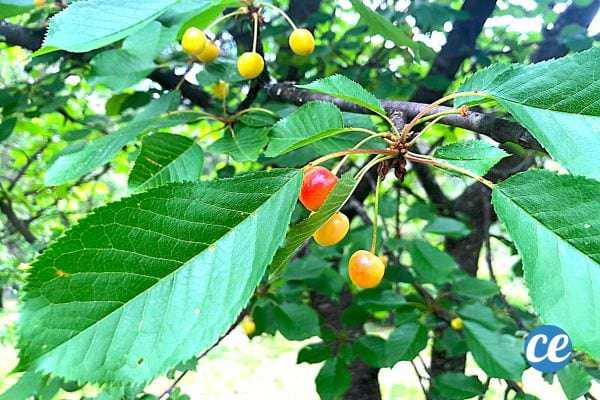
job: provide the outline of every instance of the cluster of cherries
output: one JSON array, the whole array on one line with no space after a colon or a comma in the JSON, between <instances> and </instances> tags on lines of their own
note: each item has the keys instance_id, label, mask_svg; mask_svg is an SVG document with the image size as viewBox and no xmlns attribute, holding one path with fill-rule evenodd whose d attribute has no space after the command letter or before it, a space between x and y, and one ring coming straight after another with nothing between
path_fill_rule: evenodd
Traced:
<instances>
[{"instance_id":1,"label":"cluster of cherries","mask_svg":"<svg viewBox=\"0 0 600 400\"><path fill-rule=\"evenodd\" d=\"M319 209L338 182L337 176L327 169L320 166L314 166L307 169L304 174L299 200L306 208L314 212ZM349 275L352 282L360 288L371 288L377 286L383 278L385 271L386 256L379 257L367 250L357 250L350 258L348 268ZM339 212L333 216L320 228L314 233L313 238L320 246L332 246L343 240L349 230L349 220L343 213Z\"/></svg>"},{"instance_id":2,"label":"cluster of cherries","mask_svg":"<svg viewBox=\"0 0 600 400\"><path fill-rule=\"evenodd\" d=\"M190 27L185 32L182 38L181 43L183 50L188 54L194 56L202 63L210 63L215 61L220 54L220 50L217 44L213 41L208 39L205 33L201 30L195 27ZM239 56L237 63L238 72L244 79L252 79L256 78L263 72L265 65L262 55L254 50L253 51L245 52ZM303 56L308 56L314 51L315 45L314 37L309 30L301 28L294 29L289 38L289 46L294 53ZM229 94L229 84L221 80L219 83L214 84L212 88L214 94L217 98L224 99Z\"/></svg>"}]
</instances>

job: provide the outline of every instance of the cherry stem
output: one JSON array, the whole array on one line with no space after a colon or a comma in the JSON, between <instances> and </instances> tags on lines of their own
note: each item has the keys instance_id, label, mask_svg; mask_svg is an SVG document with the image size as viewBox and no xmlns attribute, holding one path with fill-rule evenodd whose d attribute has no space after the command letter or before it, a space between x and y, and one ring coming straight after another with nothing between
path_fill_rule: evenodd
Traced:
<instances>
[{"instance_id":1,"label":"cherry stem","mask_svg":"<svg viewBox=\"0 0 600 400\"><path fill-rule=\"evenodd\" d=\"M375 205L374 209L373 228L371 248L370 250L372 254L375 254L376 249L377 237L378 222L379 208L379 195L381 183L381 178L378 174L377 178L375 192Z\"/></svg>"},{"instance_id":2,"label":"cherry stem","mask_svg":"<svg viewBox=\"0 0 600 400\"><path fill-rule=\"evenodd\" d=\"M246 14L248 13L248 9L244 7L241 8L235 11L224 15L218 18L209 25L204 31L208 31L218 24L219 23L229 18L237 15Z\"/></svg>"},{"instance_id":3,"label":"cherry stem","mask_svg":"<svg viewBox=\"0 0 600 400\"><path fill-rule=\"evenodd\" d=\"M485 185L491 189L494 187L494 183L466 169L441 161L432 157L417 154L412 152L408 152L403 156L408 160L414 162L426 164L455 171L470 177L476 180Z\"/></svg>"},{"instance_id":4,"label":"cherry stem","mask_svg":"<svg viewBox=\"0 0 600 400\"><path fill-rule=\"evenodd\" d=\"M407 135L422 117L430 111L441 104L454 98L475 96L484 97L491 97L487 94L478 92L458 92L444 97L432 103L419 112L412 120L412 121L403 128L401 136L401 142L405 143Z\"/></svg>"},{"instance_id":5,"label":"cherry stem","mask_svg":"<svg viewBox=\"0 0 600 400\"><path fill-rule=\"evenodd\" d=\"M376 134L375 132L371 132L372 135L367 137L363 139L359 142L352 148L356 149L359 148L367 142L376 138L384 138L391 135L388 132ZM332 172L334 175L338 175L337 174L345 162L349 159L350 155L346 155L338 164L335 168L333 168ZM359 129L357 128L352 128L355 129Z\"/></svg>"},{"instance_id":6,"label":"cherry stem","mask_svg":"<svg viewBox=\"0 0 600 400\"><path fill-rule=\"evenodd\" d=\"M258 6L261 7L265 6L271 8L282 16L284 17L284 18L293 29L293 30L297 30L298 29L296 25L293 21L287 14L287 13L278 7L272 4L268 3L259 3Z\"/></svg>"},{"instance_id":7,"label":"cherry stem","mask_svg":"<svg viewBox=\"0 0 600 400\"><path fill-rule=\"evenodd\" d=\"M253 43L252 52L255 53L256 53L257 44L258 32L258 15L257 13L253 13L254 23L254 28Z\"/></svg>"},{"instance_id":8,"label":"cherry stem","mask_svg":"<svg viewBox=\"0 0 600 400\"><path fill-rule=\"evenodd\" d=\"M417 133L415 137L404 146L407 148L409 148L414 145L414 144L420 136L421 136L428 130L448 114L444 114L446 115L441 115L436 118L425 127L424 129Z\"/></svg>"},{"instance_id":9,"label":"cherry stem","mask_svg":"<svg viewBox=\"0 0 600 400\"><path fill-rule=\"evenodd\" d=\"M312 162L308 164L305 168L316 166L326 161L351 154L365 154L376 155L395 156L398 154L397 150L366 149L348 149L342 151L336 152L319 158Z\"/></svg>"}]
</instances>

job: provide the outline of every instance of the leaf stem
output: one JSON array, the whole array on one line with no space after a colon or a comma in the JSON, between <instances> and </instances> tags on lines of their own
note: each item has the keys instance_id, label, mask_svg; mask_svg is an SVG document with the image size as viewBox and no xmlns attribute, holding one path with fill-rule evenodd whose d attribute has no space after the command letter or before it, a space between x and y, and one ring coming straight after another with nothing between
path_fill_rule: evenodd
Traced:
<instances>
[{"instance_id":1,"label":"leaf stem","mask_svg":"<svg viewBox=\"0 0 600 400\"><path fill-rule=\"evenodd\" d=\"M466 169L441 161L432 157L417 154L409 151L403 156L409 161L431 165L442 168L449 169L470 177L476 180L485 185L491 189L494 187L494 183Z\"/></svg>"},{"instance_id":2,"label":"leaf stem","mask_svg":"<svg viewBox=\"0 0 600 400\"><path fill-rule=\"evenodd\" d=\"M405 145L406 148L410 148L417 140L420 136L421 136L434 125L447 115L446 113L445 115L440 115L428 124L424 129L417 133L415 137Z\"/></svg>"},{"instance_id":3,"label":"leaf stem","mask_svg":"<svg viewBox=\"0 0 600 400\"><path fill-rule=\"evenodd\" d=\"M298 29L296 25L293 21L287 14L287 13L278 7L272 4L268 3L259 3L257 7L261 7L265 6L272 9L284 17L284 18L293 29L293 30L297 30Z\"/></svg>"},{"instance_id":4,"label":"leaf stem","mask_svg":"<svg viewBox=\"0 0 600 400\"><path fill-rule=\"evenodd\" d=\"M411 122L404 127L401 136L401 142L405 143L407 135L422 117L430 111L441 104L452 99L462 97L476 96L485 97L490 97L489 95L484 93L470 91L472 92L460 92L454 93L437 100L426 107L422 110L413 118Z\"/></svg>"},{"instance_id":5,"label":"leaf stem","mask_svg":"<svg viewBox=\"0 0 600 400\"><path fill-rule=\"evenodd\" d=\"M395 150L368 149L348 149L346 150L340 151L329 154L319 158L314 161L307 164L306 168L316 166L331 159L333 159L351 154L362 154L379 155L396 156L399 152Z\"/></svg>"}]
</instances>

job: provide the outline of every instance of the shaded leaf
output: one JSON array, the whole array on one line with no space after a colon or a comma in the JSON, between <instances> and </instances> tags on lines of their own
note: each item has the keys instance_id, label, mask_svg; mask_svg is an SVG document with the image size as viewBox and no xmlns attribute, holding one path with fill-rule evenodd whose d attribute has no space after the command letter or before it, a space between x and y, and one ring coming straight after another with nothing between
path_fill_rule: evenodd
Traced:
<instances>
[{"instance_id":1,"label":"shaded leaf","mask_svg":"<svg viewBox=\"0 0 600 400\"><path fill-rule=\"evenodd\" d=\"M237 162L256 161L268 141L268 134L271 128L256 128L244 126L240 129L236 129L235 136L227 134L220 139L208 146L207 150L214 153L223 153L231 155Z\"/></svg>"},{"instance_id":2,"label":"shaded leaf","mask_svg":"<svg viewBox=\"0 0 600 400\"><path fill-rule=\"evenodd\" d=\"M484 387L483 385L476 376L468 376L464 374L456 372L446 372L433 378L433 382L434 392L448 399L455 400L459 400L468 399L484 393Z\"/></svg>"},{"instance_id":3,"label":"shaded leaf","mask_svg":"<svg viewBox=\"0 0 600 400\"><path fill-rule=\"evenodd\" d=\"M588 392L591 386L591 378L582 366L572 362L557 372L558 379L565 394L568 400L574 400L579 398Z\"/></svg>"},{"instance_id":4,"label":"shaded leaf","mask_svg":"<svg viewBox=\"0 0 600 400\"><path fill-rule=\"evenodd\" d=\"M316 378L316 382L317 390L322 400L341 400L350 386L351 378L348 368L344 361L338 357L334 357L325 363L320 370Z\"/></svg>"}]
</instances>

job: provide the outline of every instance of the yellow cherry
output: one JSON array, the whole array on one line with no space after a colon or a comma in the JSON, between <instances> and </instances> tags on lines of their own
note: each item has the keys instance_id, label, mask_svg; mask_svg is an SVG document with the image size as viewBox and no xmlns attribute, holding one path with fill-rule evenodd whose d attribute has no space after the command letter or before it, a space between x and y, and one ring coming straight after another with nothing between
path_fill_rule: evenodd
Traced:
<instances>
[{"instance_id":1,"label":"yellow cherry","mask_svg":"<svg viewBox=\"0 0 600 400\"><path fill-rule=\"evenodd\" d=\"M46 4L46 1L44 0L33 0L33 4L36 6L42 6Z\"/></svg>"},{"instance_id":2,"label":"yellow cherry","mask_svg":"<svg viewBox=\"0 0 600 400\"><path fill-rule=\"evenodd\" d=\"M346 235L349 229L349 221L347 216L340 212L338 212L333 216L320 228L312 235L314 239L320 246L332 246L340 242Z\"/></svg>"},{"instance_id":3,"label":"yellow cherry","mask_svg":"<svg viewBox=\"0 0 600 400\"><path fill-rule=\"evenodd\" d=\"M456 317L451 320L450 324L452 328L452 329L457 330L457 331L462 329L464 324L463 325L463 321L460 317Z\"/></svg>"},{"instance_id":4,"label":"yellow cherry","mask_svg":"<svg viewBox=\"0 0 600 400\"><path fill-rule=\"evenodd\" d=\"M261 55L255 52L245 52L239 57L237 65L239 74L246 79L253 79L257 77L261 74L264 69L264 60Z\"/></svg>"},{"instance_id":5,"label":"yellow cherry","mask_svg":"<svg viewBox=\"0 0 600 400\"><path fill-rule=\"evenodd\" d=\"M315 45L314 37L311 32L306 29L295 29L291 34L289 38L289 45L293 52L299 55L304 56L310 55L314 51Z\"/></svg>"},{"instance_id":6,"label":"yellow cherry","mask_svg":"<svg viewBox=\"0 0 600 400\"><path fill-rule=\"evenodd\" d=\"M191 55L198 55L202 53L205 48L207 41L205 34L200 29L193 27L189 27L185 32L182 38L181 43L184 51Z\"/></svg>"},{"instance_id":7,"label":"yellow cherry","mask_svg":"<svg viewBox=\"0 0 600 400\"><path fill-rule=\"evenodd\" d=\"M389 261L389 257L386 255L380 255L379 258L381 260L385 267L386 265L386 268Z\"/></svg>"},{"instance_id":8,"label":"yellow cherry","mask_svg":"<svg viewBox=\"0 0 600 400\"><path fill-rule=\"evenodd\" d=\"M209 41L206 45L203 51L197 56L198 60L204 63L210 63L214 61L218 58L219 54L219 47L214 43L215 42Z\"/></svg>"},{"instance_id":9,"label":"yellow cherry","mask_svg":"<svg viewBox=\"0 0 600 400\"><path fill-rule=\"evenodd\" d=\"M381 281L385 272L385 267L381 259L370 252L365 250L358 250L350 258L348 268L350 278L355 285L362 288L371 288L377 286Z\"/></svg>"},{"instance_id":10,"label":"yellow cherry","mask_svg":"<svg viewBox=\"0 0 600 400\"><path fill-rule=\"evenodd\" d=\"M227 97L229 93L229 84L227 83L222 80L212 85L212 89L215 96L216 97L220 99L223 99Z\"/></svg>"},{"instance_id":11,"label":"yellow cherry","mask_svg":"<svg viewBox=\"0 0 600 400\"><path fill-rule=\"evenodd\" d=\"M245 316L241 322L241 326L246 335L250 336L251 335L255 332L256 328L255 322L253 320L250 316Z\"/></svg>"}]
</instances>

